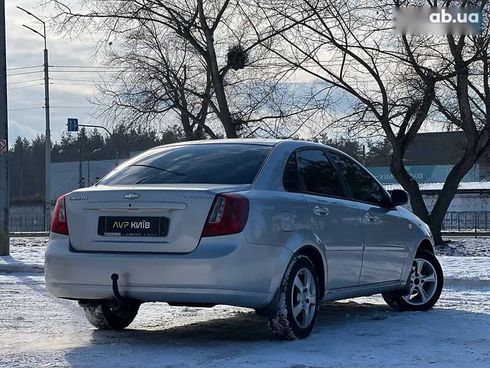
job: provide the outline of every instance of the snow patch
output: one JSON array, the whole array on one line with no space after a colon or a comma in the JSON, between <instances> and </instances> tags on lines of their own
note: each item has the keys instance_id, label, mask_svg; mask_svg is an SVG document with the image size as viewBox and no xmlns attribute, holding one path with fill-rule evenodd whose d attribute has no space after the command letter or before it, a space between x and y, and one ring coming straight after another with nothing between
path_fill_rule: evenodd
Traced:
<instances>
[{"instance_id":1,"label":"snow patch","mask_svg":"<svg viewBox=\"0 0 490 368\"><path fill-rule=\"evenodd\" d=\"M17 272L26 273L44 273L44 255L48 239L44 237L27 237L23 238L10 238L10 243L11 256L0 256L0 273L13 273Z\"/></svg>"}]
</instances>

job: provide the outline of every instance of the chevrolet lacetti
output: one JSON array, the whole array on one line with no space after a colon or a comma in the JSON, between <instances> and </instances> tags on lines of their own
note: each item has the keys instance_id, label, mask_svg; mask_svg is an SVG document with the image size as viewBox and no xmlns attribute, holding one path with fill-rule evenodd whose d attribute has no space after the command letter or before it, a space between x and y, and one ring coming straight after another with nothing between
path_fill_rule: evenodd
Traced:
<instances>
[{"instance_id":1,"label":"chevrolet lacetti","mask_svg":"<svg viewBox=\"0 0 490 368\"><path fill-rule=\"evenodd\" d=\"M403 207L409 199L404 191L394 190L389 194L363 166L342 152L322 144L287 140L240 140L236 139L179 143L153 148L119 166L92 187L76 190L59 198L54 210L49 244L46 251L45 274L47 290L54 296L78 301L89 321L97 328L122 329L132 323L142 302L166 302L170 305L208 307L221 304L252 308L261 316L267 317L273 335L283 339L305 338L312 331L321 302L381 293L388 305L399 311L422 311L430 309L439 298L443 284L442 269L434 255L433 240L427 225Z\"/></svg>"}]
</instances>

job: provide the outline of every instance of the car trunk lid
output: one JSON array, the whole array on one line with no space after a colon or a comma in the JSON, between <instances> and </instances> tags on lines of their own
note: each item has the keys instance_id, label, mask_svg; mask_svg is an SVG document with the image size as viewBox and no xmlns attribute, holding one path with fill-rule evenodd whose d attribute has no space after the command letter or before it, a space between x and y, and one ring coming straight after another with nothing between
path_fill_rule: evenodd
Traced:
<instances>
[{"instance_id":1,"label":"car trunk lid","mask_svg":"<svg viewBox=\"0 0 490 368\"><path fill-rule=\"evenodd\" d=\"M250 185L185 184L122 186L98 186L74 191L66 196L66 209L70 242L72 247L77 251L110 252L189 253L193 251L198 245L204 225L216 194L250 189Z\"/></svg>"}]
</instances>

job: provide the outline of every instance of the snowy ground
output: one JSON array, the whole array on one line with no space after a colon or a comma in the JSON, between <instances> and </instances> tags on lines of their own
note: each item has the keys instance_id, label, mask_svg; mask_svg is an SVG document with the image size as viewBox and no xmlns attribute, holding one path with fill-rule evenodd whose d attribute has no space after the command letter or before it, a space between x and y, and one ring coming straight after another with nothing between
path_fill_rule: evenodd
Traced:
<instances>
[{"instance_id":1,"label":"snowy ground","mask_svg":"<svg viewBox=\"0 0 490 368\"><path fill-rule=\"evenodd\" d=\"M490 237L480 237L476 238L472 237L452 237L445 239L448 241L442 246L437 248L437 252L441 255L458 256L483 256L490 257Z\"/></svg>"},{"instance_id":2,"label":"snowy ground","mask_svg":"<svg viewBox=\"0 0 490 368\"><path fill-rule=\"evenodd\" d=\"M89 326L76 302L53 299L44 291L42 262L45 240L41 238L13 238L12 257L0 257L0 367L230 367L387 367L395 365L399 367L487 367L490 360L490 257L468 256L468 252L459 252L467 256L439 256L446 275L446 284L440 301L432 311L423 313L399 313L391 311L379 297L361 298L323 305L314 333L306 340L291 342L276 341L271 338L264 321L249 310L230 307L217 307L210 309L170 307L164 303L144 304L138 316L129 329L121 332L98 331ZM472 239L457 240L463 249L471 248ZM477 246L490 247L490 239Z\"/></svg>"}]
</instances>

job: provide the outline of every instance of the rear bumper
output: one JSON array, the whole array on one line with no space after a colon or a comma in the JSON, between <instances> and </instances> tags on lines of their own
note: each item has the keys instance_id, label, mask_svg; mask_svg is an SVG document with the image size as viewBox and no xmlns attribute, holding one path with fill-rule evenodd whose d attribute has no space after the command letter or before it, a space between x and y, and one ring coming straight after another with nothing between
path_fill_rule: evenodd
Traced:
<instances>
[{"instance_id":1,"label":"rear bumper","mask_svg":"<svg viewBox=\"0 0 490 368\"><path fill-rule=\"evenodd\" d=\"M45 262L45 275L47 291L56 297L74 299L106 299L112 297L111 274L115 273L119 274L119 288L122 295L142 301L159 301L181 303L199 303L224 304L255 308L262 308L269 304L280 284L283 275L292 254L289 249L283 247L248 244L240 234L232 236L216 237L203 239L195 251L187 254L138 254L116 253L90 253L76 252L70 249L68 237L55 236L51 238L47 248Z\"/></svg>"}]
</instances>

